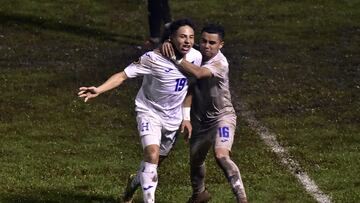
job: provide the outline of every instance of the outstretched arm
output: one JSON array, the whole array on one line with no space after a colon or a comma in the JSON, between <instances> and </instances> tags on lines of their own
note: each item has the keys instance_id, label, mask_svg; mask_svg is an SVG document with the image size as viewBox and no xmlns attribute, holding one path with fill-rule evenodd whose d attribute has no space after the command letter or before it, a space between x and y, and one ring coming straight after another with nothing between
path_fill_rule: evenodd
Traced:
<instances>
[{"instance_id":1,"label":"outstretched arm","mask_svg":"<svg viewBox=\"0 0 360 203\"><path fill-rule=\"evenodd\" d=\"M108 80L98 87L90 86L92 87L80 87L79 90L78 95L80 98L84 98L85 103L86 102L90 99L96 97L102 93L117 87L121 85L123 82L123 81L127 79L127 76L124 71L122 71L111 76Z\"/></svg>"}]
</instances>

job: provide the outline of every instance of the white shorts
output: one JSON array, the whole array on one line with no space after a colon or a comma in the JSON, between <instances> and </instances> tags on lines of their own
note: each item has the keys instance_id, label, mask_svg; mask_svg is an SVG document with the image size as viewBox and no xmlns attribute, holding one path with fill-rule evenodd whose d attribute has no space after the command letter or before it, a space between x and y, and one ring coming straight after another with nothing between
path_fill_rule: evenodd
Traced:
<instances>
[{"instance_id":1,"label":"white shorts","mask_svg":"<svg viewBox=\"0 0 360 203\"><path fill-rule=\"evenodd\" d=\"M172 131L166 130L163 126L161 121L159 117L150 113L146 113L140 112L142 113L138 113L136 119L137 119L138 129L143 149L147 146L150 145L158 145L160 148L160 155L163 156L167 156L174 144L176 140L177 136L177 129L176 131Z\"/></svg>"}]
</instances>

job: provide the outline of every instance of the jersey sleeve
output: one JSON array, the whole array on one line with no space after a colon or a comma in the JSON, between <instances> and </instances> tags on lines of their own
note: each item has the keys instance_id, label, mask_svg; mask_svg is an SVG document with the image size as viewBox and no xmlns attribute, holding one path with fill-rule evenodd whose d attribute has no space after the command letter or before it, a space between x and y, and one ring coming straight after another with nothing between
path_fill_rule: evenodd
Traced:
<instances>
[{"instance_id":1,"label":"jersey sleeve","mask_svg":"<svg viewBox=\"0 0 360 203\"><path fill-rule=\"evenodd\" d=\"M186 60L197 66L201 66L202 58L202 54L197 50L193 48L192 48L190 52L186 55Z\"/></svg>"},{"instance_id":2,"label":"jersey sleeve","mask_svg":"<svg viewBox=\"0 0 360 203\"><path fill-rule=\"evenodd\" d=\"M194 64L198 66L201 66L202 60L202 54L199 52L198 51L195 55Z\"/></svg>"},{"instance_id":3,"label":"jersey sleeve","mask_svg":"<svg viewBox=\"0 0 360 203\"><path fill-rule=\"evenodd\" d=\"M203 65L202 67L209 69L214 77L220 78L224 78L228 71L228 63L224 61L220 60L219 61L215 61L212 63Z\"/></svg>"},{"instance_id":4,"label":"jersey sleeve","mask_svg":"<svg viewBox=\"0 0 360 203\"><path fill-rule=\"evenodd\" d=\"M135 61L129 65L124 69L124 71L128 78L132 78L144 75L147 75L152 73L151 64L152 58L150 53L148 52L143 55L136 61Z\"/></svg>"}]
</instances>

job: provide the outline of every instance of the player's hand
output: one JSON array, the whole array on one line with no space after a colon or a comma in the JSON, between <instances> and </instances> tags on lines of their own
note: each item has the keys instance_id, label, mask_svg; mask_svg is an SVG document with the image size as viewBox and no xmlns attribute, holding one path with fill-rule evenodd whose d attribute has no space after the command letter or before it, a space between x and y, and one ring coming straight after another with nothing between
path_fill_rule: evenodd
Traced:
<instances>
[{"instance_id":1,"label":"player's hand","mask_svg":"<svg viewBox=\"0 0 360 203\"><path fill-rule=\"evenodd\" d=\"M160 50L161 54L166 57L170 59L173 57L175 57L175 53L173 47L171 43L167 41L166 41L161 45Z\"/></svg>"},{"instance_id":2,"label":"player's hand","mask_svg":"<svg viewBox=\"0 0 360 203\"><path fill-rule=\"evenodd\" d=\"M184 133L186 128L187 133L186 131L186 133L184 137L184 138L187 143L190 138L191 140L192 130L192 126L190 121L188 120L183 120L181 126L181 133Z\"/></svg>"},{"instance_id":3,"label":"player's hand","mask_svg":"<svg viewBox=\"0 0 360 203\"><path fill-rule=\"evenodd\" d=\"M80 87L79 90L78 95L80 98L84 98L84 102L86 102L90 99L96 97L100 94L97 88L93 86L91 87Z\"/></svg>"}]
</instances>

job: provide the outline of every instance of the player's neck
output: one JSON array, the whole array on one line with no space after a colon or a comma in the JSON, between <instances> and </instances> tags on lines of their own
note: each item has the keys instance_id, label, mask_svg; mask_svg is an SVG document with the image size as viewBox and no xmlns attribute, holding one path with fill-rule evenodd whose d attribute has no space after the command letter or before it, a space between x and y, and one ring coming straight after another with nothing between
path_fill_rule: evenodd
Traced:
<instances>
[{"instance_id":1,"label":"player's neck","mask_svg":"<svg viewBox=\"0 0 360 203\"><path fill-rule=\"evenodd\" d=\"M179 60L184 57L184 54L181 53L175 49L174 52L175 52L176 60Z\"/></svg>"},{"instance_id":2,"label":"player's neck","mask_svg":"<svg viewBox=\"0 0 360 203\"><path fill-rule=\"evenodd\" d=\"M213 55L208 57L205 55L203 55L203 60L201 61L205 62L209 61L215 57L220 53L220 49L216 54Z\"/></svg>"}]
</instances>

